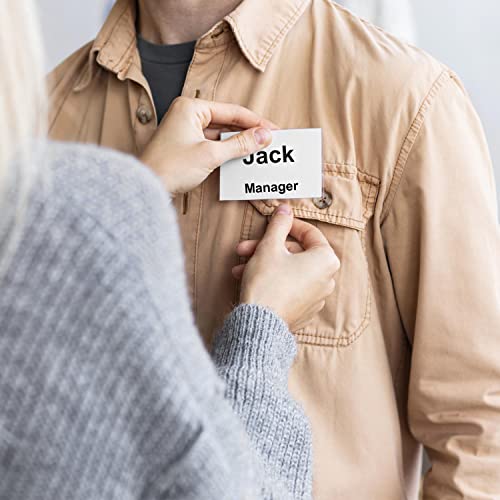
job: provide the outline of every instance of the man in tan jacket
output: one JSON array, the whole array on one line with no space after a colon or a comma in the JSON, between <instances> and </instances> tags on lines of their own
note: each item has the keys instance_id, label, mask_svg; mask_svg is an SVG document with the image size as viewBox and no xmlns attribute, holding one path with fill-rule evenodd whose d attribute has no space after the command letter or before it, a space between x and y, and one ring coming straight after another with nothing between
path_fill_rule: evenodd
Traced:
<instances>
[{"instance_id":1,"label":"man in tan jacket","mask_svg":"<svg viewBox=\"0 0 500 500\"><path fill-rule=\"evenodd\" d=\"M461 84L453 72L419 50L405 44L327 0L183 0L118 0L98 38L79 50L58 67L50 77L51 116L49 133L56 139L98 143L139 156L154 133L162 104L158 96L172 83L166 70L165 81L145 77L142 68L156 74L155 46L149 48L153 60L139 56L137 30L142 44L173 44L194 41L182 95L244 104L284 128L322 127L323 133L324 193L320 199L298 199L290 202L296 216L310 221L323 231L342 262L336 289L323 311L295 335L300 349L289 385L311 419L314 437L316 500L416 500L424 445L433 465L424 482L425 500L500 499L500 239L492 168L481 124ZM214 174L199 188L174 198L185 248L186 270L199 329L208 343L223 317L238 300L238 285L231 275L231 267L239 262L234 250L239 240L260 238L278 201L218 202L218 174Z\"/></svg>"}]
</instances>

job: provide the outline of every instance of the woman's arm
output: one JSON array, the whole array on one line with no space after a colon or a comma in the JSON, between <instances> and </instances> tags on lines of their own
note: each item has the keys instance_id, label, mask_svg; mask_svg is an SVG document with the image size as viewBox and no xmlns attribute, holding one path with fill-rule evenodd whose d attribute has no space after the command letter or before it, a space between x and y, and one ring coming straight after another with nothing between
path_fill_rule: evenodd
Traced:
<instances>
[{"instance_id":1,"label":"woman's arm","mask_svg":"<svg viewBox=\"0 0 500 500\"><path fill-rule=\"evenodd\" d=\"M288 374L296 353L296 343L285 322L272 311L261 306L242 304L227 317L222 329L216 338L212 355L219 374L226 384L225 394L244 426L261 462L259 469L266 472L261 477L266 498L272 498L273 487L272 479L282 481L293 499L310 499L312 492L312 447L309 423L301 408L293 399L288 390Z\"/></svg>"},{"instance_id":2,"label":"woman's arm","mask_svg":"<svg viewBox=\"0 0 500 500\"><path fill-rule=\"evenodd\" d=\"M286 469L287 451L280 461L277 448L264 445L270 437L264 420L261 428L252 424L250 438L225 396L225 389L195 328L184 278L182 252L173 210L160 184L137 163L123 156L90 148L59 145L50 147L43 161L52 163L50 179L35 192L24 221L22 240L0 285L0 367L0 499L19 500L172 500L278 499L307 498L309 468L290 481ZM266 368L276 362L276 378L269 387L235 398L246 405L265 394L269 402L287 399L280 378L285 380L294 347L283 323L268 312L255 321L240 309L229 320L228 325L246 316L247 333L261 334L263 342L283 342L289 350L281 367L278 350L265 360L250 353L251 363ZM291 403L284 411L284 428L306 434L307 426ZM246 352L245 345L237 342L249 338L236 323L231 329L236 352ZM257 372L252 369L244 376L245 366L237 379L249 389ZM276 435L287 449L295 443L294 435ZM304 436L305 463L309 466L310 449ZM228 367L242 366L228 354ZM270 419L275 419L274 410L267 405ZM252 306L243 306L247 311L262 311ZM251 410L247 422L256 421Z\"/></svg>"},{"instance_id":3,"label":"woman's arm","mask_svg":"<svg viewBox=\"0 0 500 500\"><path fill-rule=\"evenodd\" d=\"M251 258L248 262L232 268L234 277L241 280L241 305L228 316L221 331L215 340L213 355L219 373L226 383L226 396L243 423L268 472L281 479L295 498L311 498L311 465L312 461L311 438L308 422L301 408L293 399L288 390L288 375L296 353L296 342L287 325L298 329L309 317L323 308L325 299L333 290L335 283L333 277L340 263L324 237L314 226L293 218L290 207L281 204L275 212L261 241L245 241L239 244L237 250L240 257ZM295 241L289 241L291 235Z\"/></svg>"}]
</instances>

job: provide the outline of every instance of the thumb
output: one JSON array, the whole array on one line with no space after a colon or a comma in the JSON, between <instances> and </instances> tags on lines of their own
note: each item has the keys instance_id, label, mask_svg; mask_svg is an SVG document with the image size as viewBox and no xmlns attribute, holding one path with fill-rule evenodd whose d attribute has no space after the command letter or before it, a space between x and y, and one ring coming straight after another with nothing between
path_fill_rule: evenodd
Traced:
<instances>
[{"instance_id":1,"label":"thumb","mask_svg":"<svg viewBox=\"0 0 500 500\"><path fill-rule=\"evenodd\" d=\"M284 244L290 232L294 220L291 208L288 204L281 204L275 211L269 223L262 241L266 241L275 244Z\"/></svg>"},{"instance_id":2,"label":"thumb","mask_svg":"<svg viewBox=\"0 0 500 500\"><path fill-rule=\"evenodd\" d=\"M239 133L223 141L213 142L213 147L216 148L216 154L219 159L219 163L223 163L233 159L247 156L260 150L268 146L272 141L272 135L269 129L261 127L257 127Z\"/></svg>"}]
</instances>

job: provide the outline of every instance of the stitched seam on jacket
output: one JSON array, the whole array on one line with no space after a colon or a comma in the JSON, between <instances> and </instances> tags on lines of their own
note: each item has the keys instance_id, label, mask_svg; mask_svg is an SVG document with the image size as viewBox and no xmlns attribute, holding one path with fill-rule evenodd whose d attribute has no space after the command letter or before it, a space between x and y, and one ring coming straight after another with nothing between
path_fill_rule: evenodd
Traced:
<instances>
[{"instance_id":1,"label":"stitched seam on jacket","mask_svg":"<svg viewBox=\"0 0 500 500\"><path fill-rule=\"evenodd\" d=\"M200 205L199 209L197 225L196 230L195 245L193 255L193 287L192 294L193 298L192 300L193 314L196 320L197 310L197 267L198 249L201 220L203 200L203 189L204 185L202 183L199 189L200 189ZM195 47L195 49L192 60L189 66L185 81L186 83L190 76L198 54L198 52ZM183 96L184 87L181 93Z\"/></svg>"},{"instance_id":2,"label":"stitched seam on jacket","mask_svg":"<svg viewBox=\"0 0 500 500\"><path fill-rule=\"evenodd\" d=\"M97 44L93 47L98 53L97 60L101 54L101 51L106 48L106 47L110 42L119 26L122 22L124 17L128 14L128 6L125 6L123 10L118 18L116 22L110 30L109 34L101 44L97 45ZM122 60L124 56L130 48L130 44L129 44L122 55L119 59L119 62L114 65L111 70L115 73L115 69ZM136 36L134 36L131 42L132 44L136 40ZM109 58L105 64L109 64Z\"/></svg>"},{"instance_id":3,"label":"stitched seam on jacket","mask_svg":"<svg viewBox=\"0 0 500 500\"><path fill-rule=\"evenodd\" d=\"M301 4L297 6L292 16L278 34L272 43L271 43L262 57L259 64L266 64L270 57L270 53L283 38L285 32L298 18L302 8L309 0L304 0Z\"/></svg>"},{"instance_id":4,"label":"stitched seam on jacket","mask_svg":"<svg viewBox=\"0 0 500 500\"><path fill-rule=\"evenodd\" d=\"M445 83L451 78L451 73L449 69L445 68L433 84L430 90L422 103L416 116L403 142L394 171L390 185L388 194L384 202L382 212L380 225L382 225L389 213L400 184L408 159L415 144L418 138L428 112L440 90L444 87Z\"/></svg>"},{"instance_id":5,"label":"stitched seam on jacket","mask_svg":"<svg viewBox=\"0 0 500 500\"><path fill-rule=\"evenodd\" d=\"M367 295L365 305L365 311L359 326L353 331L345 335L335 336L319 333L305 329L295 333L299 343L301 344L319 347L342 348L346 348L353 344L362 334L368 326L371 317L372 303L372 289L371 278L369 273L368 262L366 255L365 234L363 233L359 235L361 242L367 275Z\"/></svg>"},{"instance_id":6,"label":"stitched seam on jacket","mask_svg":"<svg viewBox=\"0 0 500 500\"><path fill-rule=\"evenodd\" d=\"M254 216L254 210L253 205L247 202L244 208L243 218L241 227L240 234L239 242L249 239L252 233L253 220ZM241 280L235 280L236 285L235 288L235 294L233 298L234 306L235 308L238 304L241 291ZM238 264L243 264L246 260L242 257L238 257ZM249 216L248 228L246 228L247 222Z\"/></svg>"},{"instance_id":7,"label":"stitched seam on jacket","mask_svg":"<svg viewBox=\"0 0 500 500\"><path fill-rule=\"evenodd\" d=\"M86 60L84 68L79 71L75 71L75 75L70 79L72 85L68 85L68 90L64 93L64 97L60 101L59 107L48 124L48 128L47 128L49 135L52 130L69 96L74 90L73 90L76 84L80 79L82 75L86 68L88 61ZM51 96L56 93L59 86L64 85L64 81L65 75L63 75L55 82L49 81L47 85L48 91L48 99L52 102ZM55 68L49 75L48 79L52 79L52 74L58 68ZM89 45L93 42L90 42L86 45Z\"/></svg>"},{"instance_id":8,"label":"stitched seam on jacket","mask_svg":"<svg viewBox=\"0 0 500 500\"><path fill-rule=\"evenodd\" d=\"M326 214L322 214L317 211L313 211L300 208L292 207L295 217L311 219L331 224L336 224L353 229L362 231L366 223L365 221L354 218L341 215L338 212ZM274 210L278 205L271 207L262 208L262 205L255 205L256 201L254 199L251 204L256 207L263 216L271 216ZM344 221L341 223L337 221Z\"/></svg>"},{"instance_id":9,"label":"stitched seam on jacket","mask_svg":"<svg viewBox=\"0 0 500 500\"><path fill-rule=\"evenodd\" d=\"M332 174L338 177L343 177L353 181L356 179L359 184L368 186L368 191L365 196L363 191L364 203L360 206L363 210L362 219L344 215L340 212L336 211L325 212L321 210L308 210L307 208L293 207L294 212L296 216L302 216L328 223L339 224L358 230L363 230L366 223L372 214L377 199L380 182L378 178L359 169L353 163L346 163L324 162L323 173ZM267 216L271 215L273 211L279 204L276 199L274 204L269 205L262 201L258 200L252 200L251 203L262 215ZM345 167L345 169L340 169L337 167ZM352 172L353 168L357 172Z\"/></svg>"},{"instance_id":10,"label":"stitched seam on jacket","mask_svg":"<svg viewBox=\"0 0 500 500\"><path fill-rule=\"evenodd\" d=\"M251 60L255 65L260 67L260 63L256 60L247 46L236 23L234 19L231 15L226 16L232 21L231 25L237 36L238 43L242 45L242 49L247 58Z\"/></svg>"},{"instance_id":11,"label":"stitched seam on jacket","mask_svg":"<svg viewBox=\"0 0 500 500\"><path fill-rule=\"evenodd\" d=\"M297 6L291 17L285 25L276 36L274 40L270 42L264 54L260 59L256 59L246 44L236 23L232 15L228 15L227 18L231 19L233 29L237 35L238 41L242 46L247 57L257 66L261 69L266 63L269 58L270 53L283 37L284 33L298 17L302 8L309 0L304 0L301 4Z\"/></svg>"},{"instance_id":12,"label":"stitched seam on jacket","mask_svg":"<svg viewBox=\"0 0 500 500\"><path fill-rule=\"evenodd\" d=\"M200 204L196 231L195 246L193 260L193 309L195 316L197 313L197 271L198 253L199 239L201 228L201 220L203 209L204 187L204 183L202 183L200 187ZM223 69L226 56L229 45L227 45L224 51L224 54L220 69L215 82L212 94L214 100L215 98L216 92L220 77ZM187 81L197 56L196 48L185 80Z\"/></svg>"},{"instance_id":13,"label":"stitched seam on jacket","mask_svg":"<svg viewBox=\"0 0 500 500\"><path fill-rule=\"evenodd\" d=\"M92 42L90 47L86 65L87 69L91 70L91 65L95 63L97 67L101 66L97 61L101 51L110 41L116 29L117 25L121 22L123 17L128 11L128 6L125 6L123 10L119 16L116 22L110 29L110 31L103 41L99 40L100 34L97 35L96 39ZM85 90L92 81L93 75L84 86L78 89L78 91ZM77 81L81 81L81 74ZM93 54L96 54L94 59L92 61Z\"/></svg>"},{"instance_id":14,"label":"stitched seam on jacket","mask_svg":"<svg viewBox=\"0 0 500 500\"><path fill-rule=\"evenodd\" d=\"M87 123L86 121L89 113L90 111L90 105L87 105L85 108L82 119L81 120L77 135L77 140L81 140L80 139L82 135L82 132L85 127ZM96 84L96 79L95 77L92 83L93 86L97 85ZM101 137L102 135L102 131L101 129L99 136ZM91 99L91 97L89 97L89 102Z\"/></svg>"},{"instance_id":15,"label":"stitched seam on jacket","mask_svg":"<svg viewBox=\"0 0 500 500\"><path fill-rule=\"evenodd\" d=\"M117 74L117 76L123 71L129 68L121 68L123 67L121 67L125 61L125 59L128 64L128 67L130 66L129 60L129 56L131 56L133 50L137 43L137 38L133 38L127 47L117 63L112 67L112 71Z\"/></svg>"},{"instance_id":16,"label":"stitched seam on jacket","mask_svg":"<svg viewBox=\"0 0 500 500\"><path fill-rule=\"evenodd\" d=\"M212 95L212 100L214 101L216 100L216 96L217 88L221 78L227 56L228 50L231 45L230 43L225 45L223 59L221 65L221 66L216 78Z\"/></svg>"},{"instance_id":17,"label":"stitched seam on jacket","mask_svg":"<svg viewBox=\"0 0 500 500\"><path fill-rule=\"evenodd\" d=\"M194 65L198 56L198 50L195 48L193 55L193 57L187 71L186 75L185 82L189 81L189 79L192 73ZM181 95L183 95L184 87L181 92Z\"/></svg>"},{"instance_id":18,"label":"stitched seam on jacket","mask_svg":"<svg viewBox=\"0 0 500 500\"><path fill-rule=\"evenodd\" d=\"M367 220L369 218L371 210L370 209L370 204L372 204L372 191L377 188L374 184L370 183L368 183L369 185L369 189L368 193L366 197L365 209L364 216ZM374 192L374 196L375 198L375 194Z\"/></svg>"},{"instance_id":19,"label":"stitched seam on jacket","mask_svg":"<svg viewBox=\"0 0 500 500\"><path fill-rule=\"evenodd\" d=\"M365 312L360 324L354 331L347 335L338 337L329 335L318 334L313 331L306 331L294 333L301 345L302 344L320 347L343 348L349 347L351 345L359 338L366 328L368 326L371 314L371 301L370 283L368 283L368 288L367 299L365 305Z\"/></svg>"},{"instance_id":20,"label":"stitched seam on jacket","mask_svg":"<svg viewBox=\"0 0 500 500\"><path fill-rule=\"evenodd\" d=\"M107 35L101 43L100 39L98 45L96 42L93 48L99 51L105 47L110 41L118 25L122 20L127 13L129 8L128 5L124 5L123 9L119 15L116 21L110 29ZM98 33L98 35L95 42L100 38Z\"/></svg>"},{"instance_id":21,"label":"stitched seam on jacket","mask_svg":"<svg viewBox=\"0 0 500 500\"><path fill-rule=\"evenodd\" d=\"M197 313L197 269L198 253L199 239L201 228L201 221L203 205L204 191L204 184L201 184L200 189L200 196L198 218L196 231L195 246L193 254L193 304L193 311L196 316Z\"/></svg>"},{"instance_id":22,"label":"stitched seam on jacket","mask_svg":"<svg viewBox=\"0 0 500 500\"><path fill-rule=\"evenodd\" d=\"M195 245L193 255L193 292L192 290L193 298L193 314L196 320L197 310L197 264L198 252L199 236L201 228L201 222L203 199L203 192L204 184L202 183L200 187L200 203L197 224L196 230ZM192 71L198 52L195 47L194 54L186 76L185 82L187 81Z\"/></svg>"}]
</instances>

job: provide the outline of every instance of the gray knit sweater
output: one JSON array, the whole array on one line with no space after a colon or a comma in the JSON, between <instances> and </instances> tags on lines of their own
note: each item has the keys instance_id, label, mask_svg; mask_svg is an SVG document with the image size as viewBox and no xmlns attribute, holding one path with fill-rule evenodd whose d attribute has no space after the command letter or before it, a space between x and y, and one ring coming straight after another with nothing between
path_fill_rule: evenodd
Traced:
<instances>
[{"instance_id":1,"label":"gray knit sweater","mask_svg":"<svg viewBox=\"0 0 500 500\"><path fill-rule=\"evenodd\" d=\"M45 174L36 182L26 206L16 248L0 278L0 499L5 500L115 500L184 499L229 500L263 498L283 500L311 498L311 437L304 414L288 393L287 377L296 349L293 337L282 320L268 310L255 306L239 306L227 319L216 339L212 361L206 353L193 322L186 289L180 243L173 209L158 180L137 162L120 154L83 146L50 144L37 146L33 162L45 164ZM0 251L5 255L7 243L16 238L14 218L20 183L19 177L10 180L8 201L1 204Z\"/></svg>"}]
</instances>

